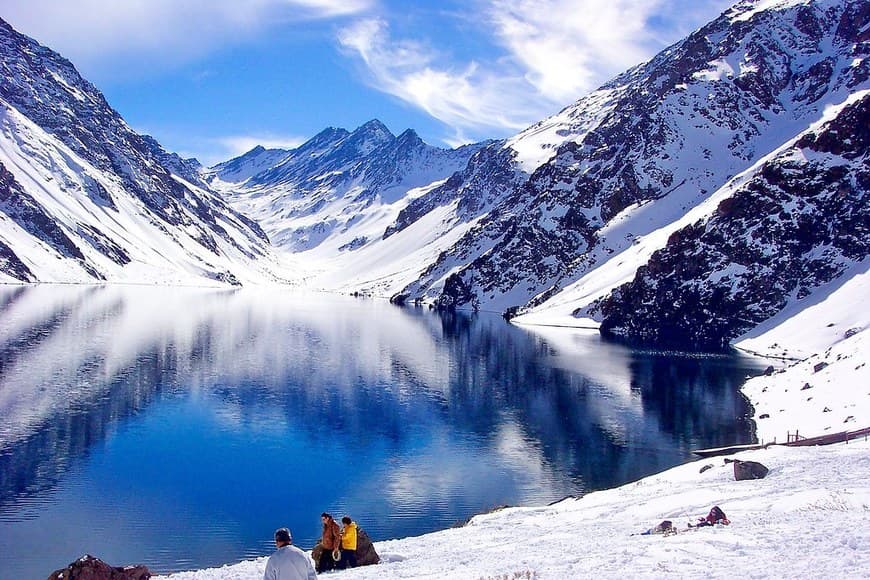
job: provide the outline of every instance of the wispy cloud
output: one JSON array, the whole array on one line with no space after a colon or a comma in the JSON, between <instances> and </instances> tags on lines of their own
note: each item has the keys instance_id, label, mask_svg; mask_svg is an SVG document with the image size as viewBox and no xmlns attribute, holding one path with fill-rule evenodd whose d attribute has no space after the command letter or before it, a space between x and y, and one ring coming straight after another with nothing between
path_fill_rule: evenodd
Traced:
<instances>
[{"instance_id":1,"label":"wispy cloud","mask_svg":"<svg viewBox=\"0 0 870 580\"><path fill-rule=\"evenodd\" d=\"M337 37L341 46L360 58L365 65L371 85L425 111L451 128L454 133L452 141L462 141L466 133L483 129L510 130L522 128L580 97L622 71L642 61L728 6L731 0L707 0L700 9L696 0L486 0L473 4L479 11L465 17L483 22L474 28L502 51L488 61L457 62L453 55L418 40L393 39L389 23L381 19L363 19L342 30Z\"/></svg>"},{"instance_id":2,"label":"wispy cloud","mask_svg":"<svg viewBox=\"0 0 870 580\"><path fill-rule=\"evenodd\" d=\"M486 11L494 27L496 39L523 68L527 79L541 95L554 99L569 102L599 84L616 71L623 70L641 61L650 54L650 41L653 37L647 24L649 17L659 11L661 0L494 0Z\"/></svg>"},{"instance_id":3,"label":"wispy cloud","mask_svg":"<svg viewBox=\"0 0 870 580\"><path fill-rule=\"evenodd\" d=\"M359 56L368 68L371 85L418 107L452 128L455 134L445 139L457 143L467 141L465 131L494 127L521 129L532 119L550 109L531 91L527 80L517 71L505 76L503 69L482 66L475 60L455 67L438 64L445 59L432 47L421 42L410 40L394 40L390 35L389 25L382 19L366 19L340 31L339 40L341 46Z\"/></svg>"},{"instance_id":4,"label":"wispy cloud","mask_svg":"<svg viewBox=\"0 0 870 580\"><path fill-rule=\"evenodd\" d=\"M136 62L142 65L159 66L195 59L217 48L242 42L271 27L281 24L334 18L359 14L371 8L375 0L126 0L120 1L86 0L4 0L2 16L16 28L57 50L85 69L96 71L122 63L129 67L129 57L137 56Z\"/></svg>"}]
</instances>

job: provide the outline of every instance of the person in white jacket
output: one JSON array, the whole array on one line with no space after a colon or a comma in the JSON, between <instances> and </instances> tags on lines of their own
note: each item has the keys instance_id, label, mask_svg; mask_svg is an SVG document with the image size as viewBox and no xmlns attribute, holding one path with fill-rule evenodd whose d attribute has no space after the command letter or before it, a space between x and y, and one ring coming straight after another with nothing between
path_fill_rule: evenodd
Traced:
<instances>
[{"instance_id":1,"label":"person in white jacket","mask_svg":"<svg viewBox=\"0 0 870 580\"><path fill-rule=\"evenodd\" d=\"M275 543L278 549L268 559L264 575L264 580L316 580L317 577L311 560L302 550L292 545L292 537L288 528L281 528L275 531Z\"/></svg>"}]
</instances>

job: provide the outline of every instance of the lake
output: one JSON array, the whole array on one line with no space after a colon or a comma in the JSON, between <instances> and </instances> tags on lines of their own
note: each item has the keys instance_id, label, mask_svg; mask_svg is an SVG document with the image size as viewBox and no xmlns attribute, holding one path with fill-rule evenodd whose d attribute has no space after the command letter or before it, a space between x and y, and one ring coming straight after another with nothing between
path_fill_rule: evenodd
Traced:
<instances>
[{"instance_id":1,"label":"lake","mask_svg":"<svg viewBox=\"0 0 870 580\"><path fill-rule=\"evenodd\" d=\"M593 331L516 327L494 314L440 314L421 308L401 308L379 301L269 289L217 290L186 288L42 285L31 287L0 286L0 578L41 578L88 552L113 564L144 563L157 573L214 566L271 553L273 530L288 525L298 546L311 548L319 536L321 511L351 516L376 540L415 535L459 524L474 514L503 505L538 505L631 481L689 460L692 449L752 441L752 425L738 387L766 364L738 355L693 355L636 350L604 341Z\"/></svg>"}]
</instances>

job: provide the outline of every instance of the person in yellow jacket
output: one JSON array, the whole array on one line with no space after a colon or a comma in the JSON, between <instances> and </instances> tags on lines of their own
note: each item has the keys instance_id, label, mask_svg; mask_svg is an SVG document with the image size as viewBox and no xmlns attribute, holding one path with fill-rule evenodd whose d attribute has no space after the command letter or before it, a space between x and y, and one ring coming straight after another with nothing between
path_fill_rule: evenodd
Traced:
<instances>
[{"instance_id":1,"label":"person in yellow jacket","mask_svg":"<svg viewBox=\"0 0 870 580\"><path fill-rule=\"evenodd\" d=\"M344 516L341 520L342 524L341 537L341 558L338 564L341 569L356 567L357 533L357 524L348 516Z\"/></svg>"}]
</instances>

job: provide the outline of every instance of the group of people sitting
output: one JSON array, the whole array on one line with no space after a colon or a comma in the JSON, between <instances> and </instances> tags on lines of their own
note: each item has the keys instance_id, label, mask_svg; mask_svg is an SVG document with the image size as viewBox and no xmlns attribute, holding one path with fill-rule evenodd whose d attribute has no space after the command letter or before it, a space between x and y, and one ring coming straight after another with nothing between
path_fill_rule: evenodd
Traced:
<instances>
[{"instance_id":1,"label":"group of people sitting","mask_svg":"<svg viewBox=\"0 0 870 580\"><path fill-rule=\"evenodd\" d=\"M341 518L342 526L337 523L329 513L324 512L320 515L323 528L319 547L312 554L316 562L316 572L320 573L336 569L343 569L357 566L356 556L358 536L357 525L349 516ZM316 580L315 568L307 554L292 544L292 536L288 528L281 528L275 531L274 539L277 549L268 559L263 580Z\"/></svg>"}]
</instances>

